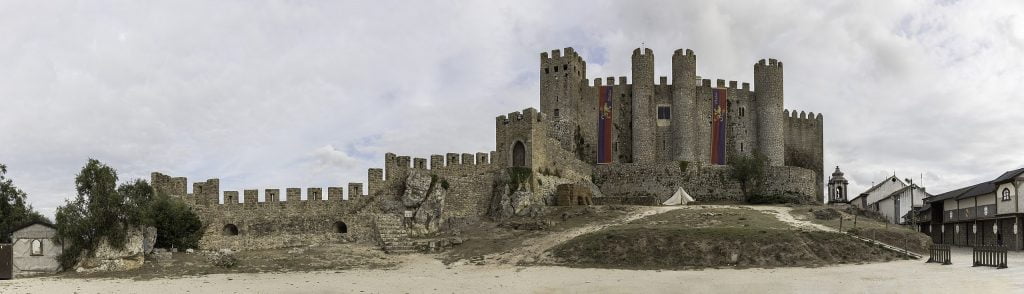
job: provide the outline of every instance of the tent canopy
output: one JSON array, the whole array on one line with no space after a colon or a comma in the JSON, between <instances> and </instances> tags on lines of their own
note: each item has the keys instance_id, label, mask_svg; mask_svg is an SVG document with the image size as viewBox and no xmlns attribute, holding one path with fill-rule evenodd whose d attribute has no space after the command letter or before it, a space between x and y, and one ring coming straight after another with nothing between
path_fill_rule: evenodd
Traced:
<instances>
[{"instance_id":1,"label":"tent canopy","mask_svg":"<svg viewBox=\"0 0 1024 294\"><path fill-rule=\"evenodd\" d=\"M676 191L671 198L665 201L662 205L685 205L691 202L695 201L682 187L678 187Z\"/></svg>"}]
</instances>

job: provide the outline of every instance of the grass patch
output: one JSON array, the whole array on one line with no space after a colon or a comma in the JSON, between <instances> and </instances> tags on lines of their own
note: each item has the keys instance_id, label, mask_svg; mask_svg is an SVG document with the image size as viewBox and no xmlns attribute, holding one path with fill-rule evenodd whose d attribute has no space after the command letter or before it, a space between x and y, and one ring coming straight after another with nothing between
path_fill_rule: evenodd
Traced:
<instances>
[{"instance_id":1,"label":"grass patch","mask_svg":"<svg viewBox=\"0 0 1024 294\"><path fill-rule=\"evenodd\" d=\"M553 249L553 255L565 263L575 266L638 269L677 269L719 267L742 267L822 266L831 264L892 260L902 258L898 254L837 233L816 231L810 232L786 229L741 228L733 227L690 228L637 227L623 226L580 236Z\"/></svg>"},{"instance_id":2,"label":"grass patch","mask_svg":"<svg viewBox=\"0 0 1024 294\"><path fill-rule=\"evenodd\" d=\"M914 252L926 255L928 246L932 243L930 237L905 226L896 225L873 218L861 216L855 216L845 211L839 211L842 221L838 217L828 220L819 219L815 217L814 212L829 208L825 206L804 206L795 208L790 212L794 217L830 227L854 234L879 241L902 248L906 248Z\"/></svg>"}]
</instances>

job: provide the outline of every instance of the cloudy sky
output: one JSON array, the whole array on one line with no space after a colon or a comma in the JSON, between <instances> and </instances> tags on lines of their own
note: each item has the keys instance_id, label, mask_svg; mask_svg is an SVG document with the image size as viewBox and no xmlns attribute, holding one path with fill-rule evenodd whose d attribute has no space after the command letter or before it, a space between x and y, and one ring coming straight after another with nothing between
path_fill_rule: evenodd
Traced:
<instances>
[{"instance_id":1,"label":"cloudy sky","mask_svg":"<svg viewBox=\"0 0 1024 294\"><path fill-rule=\"evenodd\" d=\"M122 180L147 177L154 170L195 180L220 177L222 190L335 186L366 181L366 168L382 166L384 151L424 157L430 154L494 150L494 116L538 105L538 53L571 45L586 58L590 77L629 76L631 50L644 43L656 52L656 75L670 76L670 53L677 48L692 48L697 54L699 76L752 82L752 64L768 56L785 62L785 107L825 114L826 171L842 165L856 193L891 174L922 179L932 193L995 177L1003 171L1024 165L1024 82L1024 3L1015 1L750 1L755 3L700 1L371 1L4 1L0 1L0 161L36 207L48 215L74 192L73 177L90 157L116 167Z\"/></svg>"}]
</instances>

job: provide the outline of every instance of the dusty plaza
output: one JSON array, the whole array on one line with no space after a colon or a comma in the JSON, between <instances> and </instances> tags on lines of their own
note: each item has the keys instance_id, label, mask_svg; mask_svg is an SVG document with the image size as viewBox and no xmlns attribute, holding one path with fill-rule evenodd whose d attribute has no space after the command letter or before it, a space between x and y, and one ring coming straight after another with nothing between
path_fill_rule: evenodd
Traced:
<instances>
[{"instance_id":1,"label":"dusty plaza","mask_svg":"<svg viewBox=\"0 0 1024 294\"><path fill-rule=\"evenodd\" d=\"M678 1L252 1L229 3L174 1L54 4L12 0L0 2L0 165L0 294L17 293L1024 293L1024 141L1019 94L1024 92L1024 4L989 1L897 1L891 2L785 0L760 2Z\"/></svg>"}]
</instances>

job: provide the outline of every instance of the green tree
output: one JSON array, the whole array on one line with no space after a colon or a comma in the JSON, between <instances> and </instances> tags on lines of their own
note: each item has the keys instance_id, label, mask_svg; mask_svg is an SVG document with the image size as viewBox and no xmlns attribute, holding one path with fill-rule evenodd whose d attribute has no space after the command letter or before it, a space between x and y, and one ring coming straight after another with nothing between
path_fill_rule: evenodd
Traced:
<instances>
[{"instance_id":1,"label":"green tree","mask_svg":"<svg viewBox=\"0 0 1024 294\"><path fill-rule=\"evenodd\" d=\"M183 249L194 248L198 248L198 243L201 238L204 227L199 218L180 198L172 197L158 191L149 203L145 218L151 225L157 228L157 238L155 246L159 248L179 248Z\"/></svg>"},{"instance_id":2,"label":"green tree","mask_svg":"<svg viewBox=\"0 0 1024 294\"><path fill-rule=\"evenodd\" d=\"M105 238L110 246L116 249L123 249L128 238L129 228L143 226L153 226L157 228L157 247L196 248L203 229L198 217L189 206L179 199L156 193L152 186L144 180L135 180L117 185L117 175L116 170L94 159L90 159L75 179L77 196L57 209L57 234L64 244L65 248L59 259L64 268L69 269L75 265L85 252L91 253L99 246L99 242Z\"/></svg>"},{"instance_id":3,"label":"green tree","mask_svg":"<svg viewBox=\"0 0 1024 294\"><path fill-rule=\"evenodd\" d=\"M33 222L38 222L51 223L48 219L34 210L31 205L27 203L27 194L13 184L13 180L6 177L7 167L0 163L0 243L5 242L10 242L9 235L17 227Z\"/></svg>"},{"instance_id":4,"label":"green tree","mask_svg":"<svg viewBox=\"0 0 1024 294\"><path fill-rule=\"evenodd\" d=\"M739 182L744 196L748 198L753 194L758 192L760 185L763 180L767 164L767 158L759 152L755 152L751 155L731 155L729 161L732 168L730 176Z\"/></svg>"},{"instance_id":5,"label":"green tree","mask_svg":"<svg viewBox=\"0 0 1024 294\"><path fill-rule=\"evenodd\" d=\"M77 194L74 200L66 201L65 205L58 207L56 215L57 221L57 236L61 239L65 246L63 253L58 258L65 268L72 268L84 252L91 252L99 245L99 241L105 237L109 246L116 249L123 249L127 238L128 229L131 224L138 224L139 219L137 214L130 212L130 205L125 196L120 193L117 188L117 175L116 170L94 159L90 159L86 165L76 177L75 181ZM124 188L125 191L133 188Z\"/></svg>"}]
</instances>

